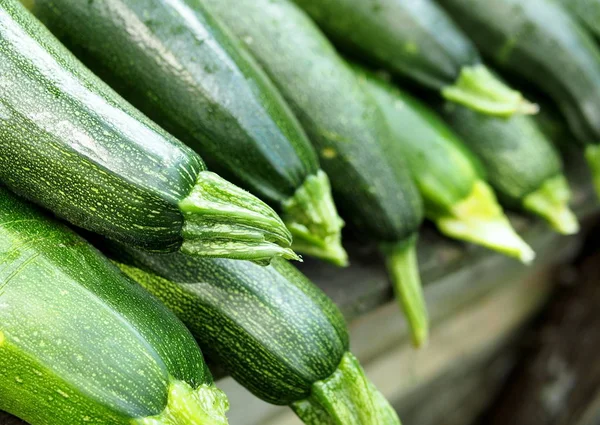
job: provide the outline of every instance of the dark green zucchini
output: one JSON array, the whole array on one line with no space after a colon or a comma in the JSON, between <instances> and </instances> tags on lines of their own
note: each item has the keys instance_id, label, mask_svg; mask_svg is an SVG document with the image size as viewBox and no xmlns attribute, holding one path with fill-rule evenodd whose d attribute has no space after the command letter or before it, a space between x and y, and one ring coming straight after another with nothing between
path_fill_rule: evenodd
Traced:
<instances>
[{"instance_id":1,"label":"dark green zucchini","mask_svg":"<svg viewBox=\"0 0 600 425\"><path fill-rule=\"evenodd\" d=\"M213 380L194 338L176 317L142 288L127 278L107 259L85 241L61 224L44 216L31 205L26 204L4 188L0 190L0 407L34 425L94 424L99 425L227 425L225 414L228 404L225 395L213 385Z\"/></svg>"},{"instance_id":2,"label":"dark green zucchini","mask_svg":"<svg viewBox=\"0 0 600 425\"><path fill-rule=\"evenodd\" d=\"M370 95L364 91L353 72L311 20L293 2L286 0L201 0L209 9L235 32L266 71L293 109L320 155L322 166L331 179L335 199L347 222L367 237L384 245L396 290L413 329L415 344L420 344L426 339L427 321L424 303L422 298L415 252L416 234L422 219L422 201L402 159L391 155L389 148L393 138L383 115Z\"/></svg>"},{"instance_id":3,"label":"dark green zucchini","mask_svg":"<svg viewBox=\"0 0 600 425\"><path fill-rule=\"evenodd\" d=\"M508 116L514 113L535 113L538 108L525 100L519 92L511 89L499 80L482 64L478 52L472 43L439 6L432 0L293 0L304 8L329 36L340 46L352 55L357 55L386 68L404 77L408 77L425 86L440 92L445 98L486 114Z\"/></svg>"},{"instance_id":4,"label":"dark green zucchini","mask_svg":"<svg viewBox=\"0 0 600 425\"><path fill-rule=\"evenodd\" d=\"M319 289L295 268L283 260L274 260L269 267L260 267L250 262L218 259L192 259L180 254L155 255L113 245L108 247L109 254L124 272L160 299L179 316L206 350L207 357L224 367L234 378L258 397L272 404L289 405L307 425L358 425L399 424L396 414L365 376L358 362L349 351L347 330L343 317L333 302Z\"/></svg>"},{"instance_id":5,"label":"dark green zucchini","mask_svg":"<svg viewBox=\"0 0 600 425\"><path fill-rule=\"evenodd\" d=\"M407 164L423 198L426 217L435 222L440 231L449 236L479 244L517 258L526 263L532 261L535 255L532 249L516 234L497 201L493 191L486 182L482 172L482 165L448 126L430 109L396 87L364 69L355 67L360 80L378 103L395 135L396 155L407 159Z\"/></svg>"},{"instance_id":6,"label":"dark green zucchini","mask_svg":"<svg viewBox=\"0 0 600 425\"><path fill-rule=\"evenodd\" d=\"M596 37L600 37L600 0L559 0L560 3L583 23L589 30L593 32Z\"/></svg>"},{"instance_id":7,"label":"dark green zucchini","mask_svg":"<svg viewBox=\"0 0 600 425\"><path fill-rule=\"evenodd\" d=\"M74 224L123 242L156 251L183 251L196 255L221 256L262 261L276 255L295 257L290 249L291 235L274 211L255 197L208 171L198 155L161 129L127 103L82 65L29 13L15 0L5 0L0 5L0 178L10 189L40 204Z\"/></svg>"},{"instance_id":8,"label":"dark green zucchini","mask_svg":"<svg viewBox=\"0 0 600 425\"><path fill-rule=\"evenodd\" d=\"M483 53L488 55L498 66L509 72L519 75L538 87L552 98L568 121L573 132L586 147L586 156L592 170L597 189L600 193L600 51L595 41L561 5L552 0L490 0L486 1L472 0L439 0L480 48Z\"/></svg>"},{"instance_id":9,"label":"dark green zucchini","mask_svg":"<svg viewBox=\"0 0 600 425\"><path fill-rule=\"evenodd\" d=\"M320 170L317 156L300 125L281 96L257 64L241 47L240 43L219 25L196 0L110 0L93 2L77 0L34 0L30 7L36 16L87 65L121 94L152 119L202 155L210 168L268 202L282 212L282 218L294 236L294 249L342 264L347 263L347 256L340 243L342 222L335 209L327 176Z\"/></svg>"},{"instance_id":10,"label":"dark green zucchini","mask_svg":"<svg viewBox=\"0 0 600 425\"><path fill-rule=\"evenodd\" d=\"M486 168L488 180L498 193L502 200L510 206L526 210L543 218L557 231L564 234L573 234L579 230L577 219L568 206L571 195L567 181L562 172L562 162L556 150L531 117L516 116L506 119L485 116L475 113L468 109L454 104L447 104L443 110L448 121L469 147L479 158Z\"/></svg>"}]
</instances>

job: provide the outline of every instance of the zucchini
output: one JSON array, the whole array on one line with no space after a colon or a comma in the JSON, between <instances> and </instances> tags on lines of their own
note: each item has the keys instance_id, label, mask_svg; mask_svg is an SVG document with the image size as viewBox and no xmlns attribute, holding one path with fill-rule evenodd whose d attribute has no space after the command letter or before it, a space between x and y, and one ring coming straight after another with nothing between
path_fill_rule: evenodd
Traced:
<instances>
[{"instance_id":1,"label":"zucchini","mask_svg":"<svg viewBox=\"0 0 600 425\"><path fill-rule=\"evenodd\" d=\"M358 55L403 77L407 77L429 88L440 92L447 99L469 107L485 114L507 116L517 113L536 113L537 107L526 101L519 92L511 89L497 79L482 63L478 52L472 43L439 6L432 0L293 0L309 14L336 43L352 55Z\"/></svg>"},{"instance_id":2,"label":"zucchini","mask_svg":"<svg viewBox=\"0 0 600 425\"><path fill-rule=\"evenodd\" d=\"M295 256L289 248L291 235L274 211L260 200L207 170L200 157L138 112L84 67L16 0L6 0L0 6L0 180L17 193L51 210L56 214L76 225L120 241L155 251L182 251L192 254L267 261L274 255Z\"/></svg>"},{"instance_id":3,"label":"zucchini","mask_svg":"<svg viewBox=\"0 0 600 425\"><path fill-rule=\"evenodd\" d=\"M527 80L549 95L559 107L566 118L573 132L586 147L586 157L594 175L594 181L600 193L600 52L594 40L557 2L549 0L491 0L484 2L476 0L439 0L478 45L498 66Z\"/></svg>"},{"instance_id":4,"label":"zucchini","mask_svg":"<svg viewBox=\"0 0 600 425\"><path fill-rule=\"evenodd\" d=\"M485 166L489 182L496 190L503 201L512 207L523 209L544 218L557 231L563 234L575 234L579 229L577 218L568 206L571 195L567 181L562 172L562 162L555 148L536 124L533 118L524 116L514 116L507 119L484 116L454 104L447 104L444 109L445 115L454 130L460 135L467 145L479 158Z\"/></svg>"},{"instance_id":5,"label":"zucchini","mask_svg":"<svg viewBox=\"0 0 600 425\"><path fill-rule=\"evenodd\" d=\"M293 235L295 249L341 264L347 263L347 256L340 243L342 222L335 209L327 176L320 170L317 155L297 120L281 96L260 68L242 48L240 43L228 33L194 0L113 0L92 2L77 0L34 0L30 7L34 14L87 65L135 106L164 128L201 154L210 168L271 204L282 213L282 218Z\"/></svg>"},{"instance_id":6,"label":"zucchini","mask_svg":"<svg viewBox=\"0 0 600 425\"><path fill-rule=\"evenodd\" d=\"M385 115L389 125L395 136L396 155L407 159L407 164L423 198L426 217L435 222L440 231L448 236L479 244L517 258L526 263L531 262L535 256L534 252L516 233L498 203L492 189L487 184L482 172L482 165L439 116L411 96L366 70L356 67L355 69L366 89L371 93Z\"/></svg>"},{"instance_id":7,"label":"zucchini","mask_svg":"<svg viewBox=\"0 0 600 425\"><path fill-rule=\"evenodd\" d=\"M93 247L63 225L47 218L4 188L0 188L0 370L0 408L34 425L96 424L101 425L168 425L185 424L222 425L227 423L225 415L228 403L224 394L213 385L213 380L194 338L175 316L141 287L134 284Z\"/></svg>"},{"instance_id":8,"label":"zucchini","mask_svg":"<svg viewBox=\"0 0 600 425\"><path fill-rule=\"evenodd\" d=\"M415 344L420 346L427 338L427 317L421 291L415 251L417 230L422 220L422 201L402 159L390 155L389 146L392 141L392 136L384 117L369 94L364 91L353 72L306 14L290 0L202 0L203 4L235 32L266 71L297 115L320 156L322 166L331 180L335 201L345 214L343 218L362 234L382 245L393 282L401 303L411 325Z\"/></svg>"},{"instance_id":9,"label":"zucchini","mask_svg":"<svg viewBox=\"0 0 600 425\"><path fill-rule=\"evenodd\" d=\"M560 3L583 23L596 37L600 37L600 0L559 0Z\"/></svg>"},{"instance_id":10,"label":"zucchini","mask_svg":"<svg viewBox=\"0 0 600 425\"><path fill-rule=\"evenodd\" d=\"M275 260L267 268L245 261L199 258L192 259L181 254L156 255L113 245L108 247L109 255L124 272L165 303L190 329L206 352L208 358L223 366L228 373L259 398L275 405L289 405L307 425L353 425L400 424L396 414L383 397L368 380L356 358L348 351L348 333L343 317L335 305L326 295L295 268L283 260Z\"/></svg>"}]
</instances>

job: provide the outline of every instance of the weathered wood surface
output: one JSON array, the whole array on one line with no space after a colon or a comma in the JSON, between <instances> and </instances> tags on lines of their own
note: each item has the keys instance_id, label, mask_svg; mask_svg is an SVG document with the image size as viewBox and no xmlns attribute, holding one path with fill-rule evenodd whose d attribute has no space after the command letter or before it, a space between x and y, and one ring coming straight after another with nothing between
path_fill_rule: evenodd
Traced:
<instances>
[{"instance_id":1,"label":"weathered wood surface","mask_svg":"<svg viewBox=\"0 0 600 425\"><path fill-rule=\"evenodd\" d=\"M600 255L597 254L585 261L574 280L575 284L563 288L556 294L552 303L534 332L530 333L524 361L520 365L484 423L492 425L518 424L523 425L595 425L600 424Z\"/></svg>"}]
</instances>

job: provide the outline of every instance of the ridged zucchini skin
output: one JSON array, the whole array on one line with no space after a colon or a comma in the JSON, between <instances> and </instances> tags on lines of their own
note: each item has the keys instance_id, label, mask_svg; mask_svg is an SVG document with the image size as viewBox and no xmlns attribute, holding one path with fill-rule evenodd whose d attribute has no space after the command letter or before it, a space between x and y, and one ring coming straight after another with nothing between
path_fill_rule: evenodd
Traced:
<instances>
[{"instance_id":1,"label":"ridged zucchini skin","mask_svg":"<svg viewBox=\"0 0 600 425\"><path fill-rule=\"evenodd\" d=\"M3 83L0 87L0 145L3 153L0 157L0 177L11 189L40 203L71 222L114 238L150 248L171 248L181 244L182 215L176 204L192 190L197 174L206 168L201 158L119 99L69 55L15 2L5 1L0 9L0 71Z\"/></svg>"},{"instance_id":2,"label":"ridged zucchini skin","mask_svg":"<svg viewBox=\"0 0 600 425\"><path fill-rule=\"evenodd\" d=\"M596 0L559 0L559 2L583 23L596 37L600 37L600 1Z\"/></svg>"},{"instance_id":3,"label":"ridged zucchini skin","mask_svg":"<svg viewBox=\"0 0 600 425\"><path fill-rule=\"evenodd\" d=\"M124 276L112 263L76 234L11 194L4 188L0 188L0 367L0 408L22 418L32 425L58 425L87 423L101 425L131 425L187 423L227 424L223 414L228 404L223 394L213 386L212 379L199 348L190 333L176 317L147 292ZM193 417L173 406L173 402L186 403L190 412L201 412L203 407L209 408L201 416ZM188 422L168 422L178 418ZM210 416L212 420L200 421Z\"/></svg>"},{"instance_id":4,"label":"ridged zucchini skin","mask_svg":"<svg viewBox=\"0 0 600 425\"><path fill-rule=\"evenodd\" d=\"M491 0L487 1L469 0L438 0L486 55L499 67L523 77L552 97L562 110L574 132L583 143L600 143L600 52L591 36L556 2L551 0Z\"/></svg>"},{"instance_id":5,"label":"ridged zucchini skin","mask_svg":"<svg viewBox=\"0 0 600 425\"><path fill-rule=\"evenodd\" d=\"M183 255L171 254L159 256L122 248L120 254L115 251L108 253L126 273L152 293L179 316L197 338L207 357L222 365L234 378L260 398L274 404L287 405L309 395L312 384L329 376L334 372L348 348L348 337L344 318L333 303L305 277L287 262L273 261L270 266L262 267L249 262L205 259L193 260Z\"/></svg>"},{"instance_id":6,"label":"ridged zucchini skin","mask_svg":"<svg viewBox=\"0 0 600 425\"><path fill-rule=\"evenodd\" d=\"M244 239L252 230L260 230L251 237L254 246L262 237L269 240L269 247L289 246L291 237L275 213L256 198L209 172L198 155L152 122L120 97L79 62L29 13L15 0L6 0L0 4L0 150L0 179L14 191L40 204L74 224L126 243L157 251L198 248L197 239L202 239L203 254L242 256L252 255ZM257 260L271 258L267 255Z\"/></svg>"},{"instance_id":7,"label":"ridged zucchini skin","mask_svg":"<svg viewBox=\"0 0 600 425\"><path fill-rule=\"evenodd\" d=\"M392 137L383 116L368 94L361 88L352 72L323 35L300 9L289 1L251 0L202 0L203 4L235 32L262 66L292 107L317 150L323 168L330 177L337 202L353 224L373 239L383 241L397 241L407 238L415 232L421 222L422 212L421 200L401 158L386 158L386 151Z\"/></svg>"},{"instance_id":8,"label":"ridged zucchini skin","mask_svg":"<svg viewBox=\"0 0 600 425\"><path fill-rule=\"evenodd\" d=\"M280 94L257 64L242 48L241 44L214 20L197 0L114 0L90 2L77 0L34 0L31 7L33 13L86 64L135 106L164 128L201 154L210 168L253 193L285 213L286 204L306 182L310 176L316 176L320 170L317 155L297 120ZM333 207L314 207L310 204L296 209L299 217L282 217L293 225L307 225L316 237L324 239L332 234L339 236L341 225ZM323 198L311 200L315 203L332 203L330 193L325 189ZM333 217L319 215L320 210L333 208ZM313 223L311 213L323 222Z\"/></svg>"},{"instance_id":9,"label":"ridged zucchini skin","mask_svg":"<svg viewBox=\"0 0 600 425\"><path fill-rule=\"evenodd\" d=\"M389 413L390 408L386 401L376 408L374 403L382 397L364 376L360 366L348 351L348 334L344 318L333 302L301 273L287 262L276 259L267 267L261 267L250 262L219 259L192 259L180 254L155 255L114 245L103 244L109 255L124 272L156 296L178 315L196 337L210 359L223 366L234 378L258 397L272 404L292 406L307 424L363 425L378 424L384 413ZM328 420L312 421L315 412L333 416ZM345 421L336 416L355 411ZM335 407L336 402L348 405ZM397 420L384 423L393 425Z\"/></svg>"},{"instance_id":10,"label":"ridged zucchini skin","mask_svg":"<svg viewBox=\"0 0 600 425\"><path fill-rule=\"evenodd\" d=\"M402 265L400 270L392 270L392 275L406 314L413 325L415 344L420 345L426 337L426 326L416 325L427 322L415 254L416 233L423 219L422 201L403 159L393 155L390 145L393 141L391 132L383 115L372 98L361 86L350 68L320 30L298 6L287 0L202 0L203 4L239 37L274 82L295 112L319 154L322 166L330 178L336 203L345 214L343 218L364 236L385 246L386 257L395 259L387 264Z\"/></svg>"}]
</instances>

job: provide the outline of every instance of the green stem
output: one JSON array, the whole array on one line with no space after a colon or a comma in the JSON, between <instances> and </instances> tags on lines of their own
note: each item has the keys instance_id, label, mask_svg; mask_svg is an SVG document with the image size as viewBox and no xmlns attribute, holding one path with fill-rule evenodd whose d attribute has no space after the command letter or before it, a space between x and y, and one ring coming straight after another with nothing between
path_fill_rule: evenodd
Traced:
<instances>
[{"instance_id":1,"label":"green stem","mask_svg":"<svg viewBox=\"0 0 600 425\"><path fill-rule=\"evenodd\" d=\"M585 150L585 156L592 174L593 181L596 192L599 197L600 195L600 145L596 144L588 144Z\"/></svg>"},{"instance_id":2,"label":"green stem","mask_svg":"<svg viewBox=\"0 0 600 425\"><path fill-rule=\"evenodd\" d=\"M304 183L296 192L293 197L285 201L282 206L282 216L283 220L293 236L292 248L299 252L319 258L339 266L346 266L348 262L347 254L341 243L341 230L344 225L343 221L338 215L331 193L331 188L328 176L320 169L317 174L309 176Z\"/></svg>"},{"instance_id":3,"label":"green stem","mask_svg":"<svg viewBox=\"0 0 600 425\"><path fill-rule=\"evenodd\" d=\"M568 235L577 233L579 230L579 224L577 218L568 206L571 195L568 183L562 174L546 180L539 189L528 195L524 198L523 203L524 209L544 218L559 233Z\"/></svg>"},{"instance_id":4,"label":"green stem","mask_svg":"<svg viewBox=\"0 0 600 425\"><path fill-rule=\"evenodd\" d=\"M478 244L516 258L525 263L530 263L535 257L534 251L520 237L515 231L498 203L493 191L483 180L477 180L473 186L471 194L461 201L454 205L448 215L440 215L433 218L441 232L451 237Z\"/></svg>"},{"instance_id":5,"label":"green stem","mask_svg":"<svg viewBox=\"0 0 600 425\"><path fill-rule=\"evenodd\" d=\"M194 390L191 386L186 383L181 381L173 380L170 385L167 405L164 411L158 415L150 417L135 419L131 421L131 425L226 425L228 422L225 413L229 409L229 404L224 393L214 386L205 384Z\"/></svg>"},{"instance_id":6,"label":"green stem","mask_svg":"<svg viewBox=\"0 0 600 425\"><path fill-rule=\"evenodd\" d=\"M483 65L476 65L463 68L455 84L444 88L441 93L445 99L462 105L487 115L508 117L516 113L521 114L536 114L540 107L525 100L521 93L512 89L506 85L495 76Z\"/></svg>"},{"instance_id":7,"label":"green stem","mask_svg":"<svg viewBox=\"0 0 600 425\"><path fill-rule=\"evenodd\" d=\"M351 353L347 352L344 356L337 370L328 378L313 384L311 395L305 399L294 403L290 406L306 425L400 425L399 419L389 404L368 379L358 361Z\"/></svg>"},{"instance_id":8,"label":"green stem","mask_svg":"<svg viewBox=\"0 0 600 425\"><path fill-rule=\"evenodd\" d=\"M429 328L427 308L424 298L417 261L416 246L417 236L415 235L404 241L392 244L388 244L382 247L383 251L386 256L386 264L396 296L407 319L410 328L413 344L417 347L423 346L427 341Z\"/></svg>"},{"instance_id":9,"label":"green stem","mask_svg":"<svg viewBox=\"0 0 600 425\"><path fill-rule=\"evenodd\" d=\"M252 195L211 172L203 171L199 175L195 186L190 194L179 205L184 217L182 252L196 256L221 257L262 262L268 262L273 256L282 256L288 259L300 259L290 248L292 236L278 215L267 205Z\"/></svg>"}]
</instances>

